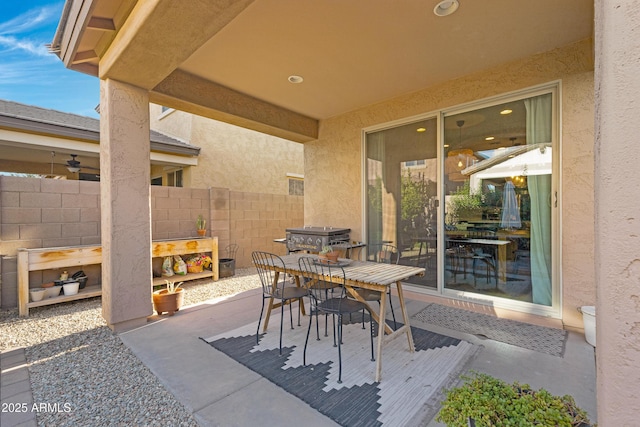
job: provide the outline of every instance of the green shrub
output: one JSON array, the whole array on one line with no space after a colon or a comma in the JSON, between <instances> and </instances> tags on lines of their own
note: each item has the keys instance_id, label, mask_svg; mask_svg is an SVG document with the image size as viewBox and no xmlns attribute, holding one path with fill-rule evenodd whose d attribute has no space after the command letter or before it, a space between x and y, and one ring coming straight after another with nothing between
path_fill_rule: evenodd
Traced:
<instances>
[{"instance_id":1,"label":"green shrub","mask_svg":"<svg viewBox=\"0 0 640 427\"><path fill-rule=\"evenodd\" d=\"M447 391L446 398L442 403L442 408L436 418L437 422L442 422L451 427L467 427L469 416L475 421L477 427L484 426L556 426L561 427L586 426L591 425L586 413L577 407L573 398L567 395L560 397L554 396L543 389L534 392L528 384L520 384L516 382L510 385L498 379L482 373L475 373L471 376L463 376L464 384L460 386Z\"/></svg>"}]
</instances>

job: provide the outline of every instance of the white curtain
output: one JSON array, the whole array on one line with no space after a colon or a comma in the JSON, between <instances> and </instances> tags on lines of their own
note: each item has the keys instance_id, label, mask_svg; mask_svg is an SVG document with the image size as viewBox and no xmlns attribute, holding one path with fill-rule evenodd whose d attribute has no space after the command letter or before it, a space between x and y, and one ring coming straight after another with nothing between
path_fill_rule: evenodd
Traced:
<instances>
[{"instance_id":1,"label":"white curtain","mask_svg":"<svg viewBox=\"0 0 640 427\"><path fill-rule=\"evenodd\" d=\"M532 291L533 303L548 306L552 305L552 293L551 270L552 263L551 252L551 194L552 174L544 175L528 176L528 190L530 195L531 205L530 252ZM533 144L551 141L552 133L552 94L548 94L524 100L527 113L526 120L526 130L527 144Z\"/></svg>"}]
</instances>

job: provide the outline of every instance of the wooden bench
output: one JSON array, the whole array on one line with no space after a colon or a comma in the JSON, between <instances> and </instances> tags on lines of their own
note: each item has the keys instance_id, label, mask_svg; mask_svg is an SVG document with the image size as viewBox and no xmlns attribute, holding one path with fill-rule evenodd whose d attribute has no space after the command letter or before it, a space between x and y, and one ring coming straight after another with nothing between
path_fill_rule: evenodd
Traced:
<instances>
[{"instance_id":1,"label":"wooden bench","mask_svg":"<svg viewBox=\"0 0 640 427\"><path fill-rule=\"evenodd\" d=\"M18 303L20 316L28 316L30 308L94 297L102 294L101 284L87 286L74 295L62 295L35 302L29 302L29 272L34 271L39 271L51 269L66 269L102 263L102 247L98 245L76 246L28 249L22 248L18 249L17 260L18 286ZM217 281L219 277L218 266L218 240L217 237L205 238L170 240L160 240L152 242L152 258L210 252L212 260L212 270L206 270L200 273L189 273L183 276L176 276L177 280L182 281L195 280L209 277ZM152 278L152 286L164 284L165 278Z\"/></svg>"}]
</instances>

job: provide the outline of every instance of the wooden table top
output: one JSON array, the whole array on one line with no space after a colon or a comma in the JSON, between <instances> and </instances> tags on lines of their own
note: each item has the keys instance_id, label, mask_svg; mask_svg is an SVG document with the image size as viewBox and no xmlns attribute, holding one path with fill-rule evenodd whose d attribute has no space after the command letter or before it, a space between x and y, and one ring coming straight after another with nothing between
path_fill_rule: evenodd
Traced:
<instances>
[{"instance_id":1,"label":"wooden table top","mask_svg":"<svg viewBox=\"0 0 640 427\"><path fill-rule=\"evenodd\" d=\"M354 282L387 286L417 275L424 275L426 270L423 268L403 265L380 263L366 261L350 260L342 260L348 261L349 265L343 267L347 281ZM301 273L298 262L301 257L315 257L314 255L306 254L291 254L282 257L286 268L293 273Z\"/></svg>"}]
</instances>

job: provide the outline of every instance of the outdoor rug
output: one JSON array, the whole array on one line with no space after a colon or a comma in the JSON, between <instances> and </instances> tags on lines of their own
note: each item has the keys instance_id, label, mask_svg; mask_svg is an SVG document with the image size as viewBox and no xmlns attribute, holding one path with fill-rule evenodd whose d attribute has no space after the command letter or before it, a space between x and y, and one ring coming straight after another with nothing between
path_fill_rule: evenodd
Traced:
<instances>
[{"instance_id":1,"label":"outdoor rug","mask_svg":"<svg viewBox=\"0 0 640 427\"><path fill-rule=\"evenodd\" d=\"M256 344L256 323L203 340L212 346L308 404L313 408L343 426L425 425L439 411L444 389L455 384L467 363L480 347L465 341L412 327L415 349L414 353L408 352L406 335L398 337L383 348L382 381L375 382L376 363L371 360L369 323L363 331L361 323L346 324L343 328L342 365L342 383L338 385L338 350L334 347L330 319L328 337L324 337L324 321L320 326L320 341L316 341L315 320L312 327L307 352L307 366L302 364L307 324L292 329L284 325L282 356L279 355L279 317L273 317L267 334L261 334L260 343Z\"/></svg>"},{"instance_id":2,"label":"outdoor rug","mask_svg":"<svg viewBox=\"0 0 640 427\"><path fill-rule=\"evenodd\" d=\"M414 318L423 322L450 329L485 337L494 340L559 357L563 356L568 335L565 330L540 326L512 320L497 318L493 316L438 304L432 303L415 315Z\"/></svg>"}]
</instances>

